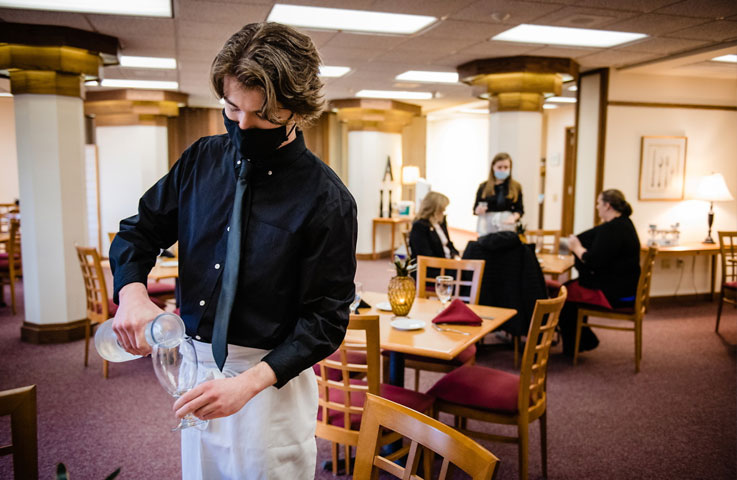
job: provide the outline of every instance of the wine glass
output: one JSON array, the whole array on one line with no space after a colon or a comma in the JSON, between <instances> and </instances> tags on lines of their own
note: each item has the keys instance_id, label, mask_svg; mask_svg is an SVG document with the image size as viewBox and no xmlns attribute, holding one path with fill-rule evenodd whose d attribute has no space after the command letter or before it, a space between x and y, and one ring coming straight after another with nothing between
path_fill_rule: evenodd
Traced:
<instances>
[{"instance_id":1,"label":"wine glass","mask_svg":"<svg viewBox=\"0 0 737 480\"><path fill-rule=\"evenodd\" d=\"M436 295L442 304L442 308L441 311L444 310L452 295L453 291L453 284L454 278L450 276L443 275L441 276L437 276L435 280L435 291Z\"/></svg>"},{"instance_id":2,"label":"wine glass","mask_svg":"<svg viewBox=\"0 0 737 480\"><path fill-rule=\"evenodd\" d=\"M197 357L194 345L190 337L185 337L182 341L173 346L165 344L154 344L151 356L155 373L162 387L174 398L178 398L195 386L197 379ZM172 431L177 431L185 428L197 426L203 430L209 421L199 419L190 413L181 419L180 424L173 428Z\"/></svg>"},{"instance_id":3,"label":"wine glass","mask_svg":"<svg viewBox=\"0 0 737 480\"><path fill-rule=\"evenodd\" d=\"M362 297L363 289L362 283L358 282L355 282L355 296L353 301L350 305L350 313L353 314L355 313L360 303Z\"/></svg>"}]
</instances>

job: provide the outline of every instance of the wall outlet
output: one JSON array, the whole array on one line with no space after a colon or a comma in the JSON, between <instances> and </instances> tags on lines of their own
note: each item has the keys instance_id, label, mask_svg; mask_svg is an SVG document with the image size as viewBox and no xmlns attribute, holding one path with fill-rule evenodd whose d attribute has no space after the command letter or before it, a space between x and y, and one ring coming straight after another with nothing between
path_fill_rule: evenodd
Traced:
<instances>
[{"instance_id":1,"label":"wall outlet","mask_svg":"<svg viewBox=\"0 0 737 480\"><path fill-rule=\"evenodd\" d=\"M662 259L661 262L661 268L664 269L670 269L671 267L671 263L670 259Z\"/></svg>"}]
</instances>

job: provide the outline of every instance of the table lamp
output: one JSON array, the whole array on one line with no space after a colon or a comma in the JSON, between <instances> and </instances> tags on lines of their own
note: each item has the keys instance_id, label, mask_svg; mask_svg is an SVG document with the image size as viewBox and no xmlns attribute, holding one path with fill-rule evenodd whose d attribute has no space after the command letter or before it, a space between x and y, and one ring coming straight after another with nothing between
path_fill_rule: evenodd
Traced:
<instances>
[{"instance_id":1,"label":"table lamp","mask_svg":"<svg viewBox=\"0 0 737 480\"><path fill-rule=\"evenodd\" d=\"M404 166L402 169L402 184L410 187L408 190L410 194L410 199L414 200L413 190L412 188L417 182L420 176L420 170L418 166Z\"/></svg>"},{"instance_id":2,"label":"table lamp","mask_svg":"<svg viewBox=\"0 0 737 480\"><path fill-rule=\"evenodd\" d=\"M711 231L714 218L713 201L732 201L733 197L727 187L723 176L719 173L713 173L713 174L702 177L697 188L695 196L696 199L704 200L710 202L710 208L708 214L708 233L706 239L701 243L710 244L716 243L711 236Z\"/></svg>"}]
</instances>

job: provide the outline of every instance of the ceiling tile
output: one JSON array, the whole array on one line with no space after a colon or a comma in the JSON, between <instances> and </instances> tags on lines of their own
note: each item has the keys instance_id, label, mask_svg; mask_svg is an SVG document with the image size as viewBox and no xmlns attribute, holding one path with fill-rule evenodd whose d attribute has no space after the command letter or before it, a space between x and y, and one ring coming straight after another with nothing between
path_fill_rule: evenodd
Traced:
<instances>
[{"instance_id":1,"label":"ceiling tile","mask_svg":"<svg viewBox=\"0 0 737 480\"><path fill-rule=\"evenodd\" d=\"M709 43L708 41L683 39L662 37L649 37L640 41L628 44L620 49L623 50L667 54L684 51L700 47Z\"/></svg>"},{"instance_id":2,"label":"ceiling tile","mask_svg":"<svg viewBox=\"0 0 737 480\"><path fill-rule=\"evenodd\" d=\"M451 18L457 20L467 20L492 23L501 23L505 24L509 27L521 23L535 23L535 20L543 16L564 8L557 4L543 4L534 2L505 0L492 0L490 1L478 1L452 15ZM499 21L491 16L497 13ZM510 15L508 19L501 21L507 14Z\"/></svg>"},{"instance_id":3,"label":"ceiling tile","mask_svg":"<svg viewBox=\"0 0 737 480\"><path fill-rule=\"evenodd\" d=\"M649 12L673 3L677 0L583 0L578 2L579 5L584 5L588 7L597 7L625 11L642 12L644 13Z\"/></svg>"},{"instance_id":4,"label":"ceiling tile","mask_svg":"<svg viewBox=\"0 0 737 480\"><path fill-rule=\"evenodd\" d=\"M737 1L733 0L687 0L657 10L656 13L716 19L737 15Z\"/></svg>"},{"instance_id":5,"label":"ceiling tile","mask_svg":"<svg viewBox=\"0 0 737 480\"><path fill-rule=\"evenodd\" d=\"M548 57L575 58L603 51L604 50L598 48L576 47L543 46L529 53L529 55Z\"/></svg>"},{"instance_id":6,"label":"ceiling tile","mask_svg":"<svg viewBox=\"0 0 737 480\"><path fill-rule=\"evenodd\" d=\"M626 51L617 49L609 49L604 51L578 57L576 59L583 69L597 67L617 67L629 65L653 59L658 55L647 53Z\"/></svg>"},{"instance_id":7,"label":"ceiling tile","mask_svg":"<svg viewBox=\"0 0 737 480\"><path fill-rule=\"evenodd\" d=\"M87 30L93 29L90 24L83 14L29 10L0 8L0 19L5 22L35 24L43 24L63 26Z\"/></svg>"},{"instance_id":8,"label":"ceiling tile","mask_svg":"<svg viewBox=\"0 0 737 480\"><path fill-rule=\"evenodd\" d=\"M409 14L434 16L439 18L447 16L451 16L468 5L475 2L477 0L404 0L400 1L392 0L374 0L371 5L371 9L376 11Z\"/></svg>"},{"instance_id":9,"label":"ceiling tile","mask_svg":"<svg viewBox=\"0 0 737 480\"><path fill-rule=\"evenodd\" d=\"M512 27L509 26L477 22L450 20L444 20L422 34L421 38L441 38L468 39L480 41L487 39Z\"/></svg>"},{"instance_id":10,"label":"ceiling tile","mask_svg":"<svg viewBox=\"0 0 737 480\"><path fill-rule=\"evenodd\" d=\"M737 21L715 21L700 25L680 30L673 32L672 36L680 38L703 40L720 41L737 38Z\"/></svg>"},{"instance_id":11,"label":"ceiling tile","mask_svg":"<svg viewBox=\"0 0 737 480\"><path fill-rule=\"evenodd\" d=\"M357 62L370 61L383 51L367 48L348 48L327 46L320 49L320 54L325 64L330 65L340 65L351 66Z\"/></svg>"},{"instance_id":12,"label":"ceiling tile","mask_svg":"<svg viewBox=\"0 0 737 480\"><path fill-rule=\"evenodd\" d=\"M117 36L120 38L129 37L140 36L143 40L150 35L163 36L169 36L173 37L175 33L175 20L168 18L142 17L88 14L87 17L91 25L88 29L93 29L101 33Z\"/></svg>"},{"instance_id":13,"label":"ceiling tile","mask_svg":"<svg viewBox=\"0 0 737 480\"><path fill-rule=\"evenodd\" d=\"M408 36L392 35L382 35L364 34L336 32L329 41L322 46L327 47L357 48L372 49L390 49L402 44L408 40Z\"/></svg>"},{"instance_id":14,"label":"ceiling tile","mask_svg":"<svg viewBox=\"0 0 737 480\"><path fill-rule=\"evenodd\" d=\"M271 5L250 5L226 3L219 1L189 1L185 2L179 2L176 11L176 17L178 20L191 21L197 21L213 23L221 22L230 24L236 23L242 26L250 23L261 22L265 21L271 9Z\"/></svg>"},{"instance_id":15,"label":"ceiling tile","mask_svg":"<svg viewBox=\"0 0 737 480\"><path fill-rule=\"evenodd\" d=\"M643 33L650 35L656 36L668 34L674 31L700 24L705 22L703 20L687 17L653 14L645 14L640 16L624 20L613 24L607 25L607 30Z\"/></svg>"},{"instance_id":16,"label":"ceiling tile","mask_svg":"<svg viewBox=\"0 0 737 480\"><path fill-rule=\"evenodd\" d=\"M605 9L574 7L565 7L554 12L534 22L538 24L577 28L585 28L596 29L637 15L636 12Z\"/></svg>"}]
</instances>

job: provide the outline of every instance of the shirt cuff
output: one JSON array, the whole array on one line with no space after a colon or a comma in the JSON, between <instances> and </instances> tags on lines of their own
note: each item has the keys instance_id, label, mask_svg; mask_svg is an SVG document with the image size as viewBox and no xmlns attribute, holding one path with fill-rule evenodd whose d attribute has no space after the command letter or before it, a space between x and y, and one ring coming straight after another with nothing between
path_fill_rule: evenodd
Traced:
<instances>
[{"instance_id":1,"label":"shirt cuff","mask_svg":"<svg viewBox=\"0 0 737 480\"><path fill-rule=\"evenodd\" d=\"M119 304L119 291L126 285L132 283L142 283L147 286L147 279L148 273L151 269L150 265L147 267L139 263L129 263L115 268L114 277L114 286L113 299L114 303Z\"/></svg>"}]
</instances>

